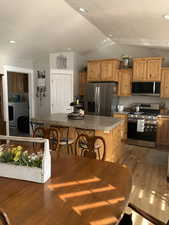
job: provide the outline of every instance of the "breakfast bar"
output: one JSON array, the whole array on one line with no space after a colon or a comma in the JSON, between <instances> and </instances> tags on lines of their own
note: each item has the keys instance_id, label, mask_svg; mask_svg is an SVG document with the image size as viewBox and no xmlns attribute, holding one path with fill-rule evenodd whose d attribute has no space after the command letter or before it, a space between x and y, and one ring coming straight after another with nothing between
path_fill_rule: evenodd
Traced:
<instances>
[{"instance_id":1,"label":"breakfast bar","mask_svg":"<svg viewBox=\"0 0 169 225\"><path fill-rule=\"evenodd\" d=\"M31 119L32 124L41 124L44 126L53 126L51 125L59 126L63 126L77 129L81 129L84 133L87 131L93 131L95 136L100 136L104 138L106 144L105 161L108 161L115 162L119 160L122 154L122 144L123 132L124 120L116 118L111 117L99 116L89 115L85 115L84 119L82 120L72 120L67 118L67 114L49 114L51 115L46 115Z\"/></svg>"}]
</instances>

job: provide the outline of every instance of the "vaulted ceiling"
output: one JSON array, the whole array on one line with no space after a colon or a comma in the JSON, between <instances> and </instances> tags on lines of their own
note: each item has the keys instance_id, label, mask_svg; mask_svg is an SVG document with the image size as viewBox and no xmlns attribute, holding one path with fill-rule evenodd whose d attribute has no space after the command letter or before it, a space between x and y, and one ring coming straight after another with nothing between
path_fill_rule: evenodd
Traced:
<instances>
[{"instance_id":1,"label":"vaulted ceiling","mask_svg":"<svg viewBox=\"0 0 169 225\"><path fill-rule=\"evenodd\" d=\"M134 0L96 0L92 0L88 1L84 0L66 0L66 2L79 12L79 8L87 9L88 13L82 13L86 18L103 32L107 36L111 37L112 40L118 44L136 45L163 48L169 49L169 19L168 21L164 19L164 15L169 14L169 0L140 0L142 1Z\"/></svg>"},{"instance_id":2,"label":"vaulted ceiling","mask_svg":"<svg viewBox=\"0 0 169 225\"><path fill-rule=\"evenodd\" d=\"M144 0L140 1L136 0L86 0L50 0L46 1L36 0L1 0L0 5L0 54L13 56L30 59L48 53L60 51L65 51L69 48L80 53L84 53L93 50L105 42L109 45L116 44L133 45L169 49L169 22L163 18L163 15L169 14L169 0ZM86 8L89 12L85 13L79 12L80 7ZM16 44L9 44L10 39L16 41Z\"/></svg>"},{"instance_id":3,"label":"vaulted ceiling","mask_svg":"<svg viewBox=\"0 0 169 225\"><path fill-rule=\"evenodd\" d=\"M31 0L27 1L23 0L0 0L0 54L10 55L18 57L30 58L52 52L61 51L65 51L70 47L73 51L86 52L95 48L105 37L103 33L82 16L73 9L63 0L50 0L46 1L36 0ZM16 41L16 44L9 44L10 39Z\"/></svg>"}]
</instances>

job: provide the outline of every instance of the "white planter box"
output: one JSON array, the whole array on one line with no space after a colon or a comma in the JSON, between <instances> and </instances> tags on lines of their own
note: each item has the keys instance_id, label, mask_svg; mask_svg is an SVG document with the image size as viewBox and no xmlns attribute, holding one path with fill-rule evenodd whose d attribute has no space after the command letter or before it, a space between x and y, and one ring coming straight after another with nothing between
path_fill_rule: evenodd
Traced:
<instances>
[{"instance_id":1,"label":"white planter box","mask_svg":"<svg viewBox=\"0 0 169 225\"><path fill-rule=\"evenodd\" d=\"M3 140L9 140L20 141L29 142L40 143L44 143L44 153L42 163L42 168L30 167L24 166L20 166L14 165L7 163L0 163L0 176L10 178L23 180L35 182L40 183L45 183L51 176L51 158L49 148L49 143L48 139L36 138L20 137L8 136L4 136L0 135L0 139Z\"/></svg>"}]
</instances>

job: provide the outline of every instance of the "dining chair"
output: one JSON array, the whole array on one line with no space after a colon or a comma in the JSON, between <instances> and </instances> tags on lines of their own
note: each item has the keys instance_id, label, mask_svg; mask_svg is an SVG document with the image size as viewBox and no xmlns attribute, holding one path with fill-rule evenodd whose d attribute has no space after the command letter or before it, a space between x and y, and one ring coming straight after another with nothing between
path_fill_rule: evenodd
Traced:
<instances>
[{"instance_id":1,"label":"dining chair","mask_svg":"<svg viewBox=\"0 0 169 225\"><path fill-rule=\"evenodd\" d=\"M143 210L134 205L135 204L129 203L128 206L130 208L134 211L140 215L144 218L146 219L151 223L155 225L169 225L169 219L167 223L165 223L159 220Z\"/></svg>"},{"instance_id":2,"label":"dining chair","mask_svg":"<svg viewBox=\"0 0 169 225\"><path fill-rule=\"evenodd\" d=\"M59 136L58 151L59 155L61 151L65 149L66 150L68 155L70 154L74 154L74 146L76 139L76 134L75 130L72 131L70 127L60 126L51 126L51 128L56 128L59 132Z\"/></svg>"},{"instance_id":3,"label":"dining chair","mask_svg":"<svg viewBox=\"0 0 169 225\"><path fill-rule=\"evenodd\" d=\"M1 208L0 210L0 225L11 225L11 224L7 215Z\"/></svg>"},{"instance_id":4,"label":"dining chair","mask_svg":"<svg viewBox=\"0 0 169 225\"><path fill-rule=\"evenodd\" d=\"M104 160L106 148L105 141L102 137L98 136L89 136L85 134L80 134L77 139L76 142L75 148L76 152L76 155L92 158L98 159L100 160Z\"/></svg>"}]
</instances>

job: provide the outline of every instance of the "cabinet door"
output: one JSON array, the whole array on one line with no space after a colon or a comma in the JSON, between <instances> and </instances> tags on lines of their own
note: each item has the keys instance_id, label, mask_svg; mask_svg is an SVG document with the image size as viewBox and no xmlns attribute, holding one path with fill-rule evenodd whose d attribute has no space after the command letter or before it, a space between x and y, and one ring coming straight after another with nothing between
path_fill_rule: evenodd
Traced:
<instances>
[{"instance_id":1,"label":"cabinet door","mask_svg":"<svg viewBox=\"0 0 169 225\"><path fill-rule=\"evenodd\" d=\"M113 117L123 119L124 120L124 124L122 126L122 131L121 129L122 134L122 138L125 142L127 139L128 125L128 115L123 113L114 113Z\"/></svg>"},{"instance_id":2,"label":"cabinet door","mask_svg":"<svg viewBox=\"0 0 169 225\"><path fill-rule=\"evenodd\" d=\"M112 75L114 74L112 74L113 70L113 66L112 61L102 61L101 64L101 80L104 81L112 81L113 77Z\"/></svg>"},{"instance_id":3,"label":"cabinet door","mask_svg":"<svg viewBox=\"0 0 169 225\"><path fill-rule=\"evenodd\" d=\"M156 143L157 141L157 146L169 146L169 118L158 118L157 125L158 123L157 128L157 138Z\"/></svg>"},{"instance_id":4,"label":"cabinet door","mask_svg":"<svg viewBox=\"0 0 169 225\"><path fill-rule=\"evenodd\" d=\"M96 61L92 61L94 62L88 62L88 67L87 78L88 82L97 81L101 81L101 63Z\"/></svg>"},{"instance_id":5,"label":"cabinet door","mask_svg":"<svg viewBox=\"0 0 169 225\"><path fill-rule=\"evenodd\" d=\"M119 75L118 90L118 95L121 96L130 96L131 94L131 87L132 75L132 71L130 70L119 70L119 74L118 77Z\"/></svg>"},{"instance_id":6,"label":"cabinet door","mask_svg":"<svg viewBox=\"0 0 169 225\"><path fill-rule=\"evenodd\" d=\"M169 98L169 68L165 68L163 69L162 70L161 85L160 97L163 98Z\"/></svg>"},{"instance_id":7,"label":"cabinet door","mask_svg":"<svg viewBox=\"0 0 169 225\"><path fill-rule=\"evenodd\" d=\"M18 74L16 78L17 84L17 92L19 93L23 93L24 91L24 75L22 74Z\"/></svg>"},{"instance_id":8,"label":"cabinet door","mask_svg":"<svg viewBox=\"0 0 169 225\"><path fill-rule=\"evenodd\" d=\"M147 81L161 81L161 66L162 60L160 59L148 59L147 62Z\"/></svg>"},{"instance_id":9,"label":"cabinet door","mask_svg":"<svg viewBox=\"0 0 169 225\"><path fill-rule=\"evenodd\" d=\"M72 75L68 75L59 74L55 75L52 75L51 80L51 113L70 113L72 109L71 108L70 104L73 100L73 90Z\"/></svg>"},{"instance_id":10,"label":"cabinet door","mask_svg":"<svg viewBox=\"0 0 169 225\"><path fill-rule=\"evenodd\" d=\"M85 94L85 89L87 81L87 72L82 72L80 73L79 82L79 94L80 96L84 96Z\"/></svg>"},{"instance_id":11,"label":"cabinet door","mask_svg":"<svg viewBox=\"0 0 169 225\"><path fill-rule=\"evenodd\" d=\"M104 81L118 81L118 71L120 63L120 61L116 60L109 60L105 61L102 61L101 64L101 80Z\"/></svg>"},{"instance_id":12,"label":"cabinet door","mask_svg":"<svg viewBox=\"0 0 169 225\"><path fill-rule=\"evenodd\" d=\"M133 81L146 81L147 79L147 60L145 59L134 59L133 64Z\"/></svg>"},{"instance_id":13,"label":"cabinet door","mask_svg":"<svg viewBox=\"0 0 169 225\"><path fill-rule=\"evenodd\" d=\"M18 88L17 87L17 74L16 73L12 73L11 76L12 83L11 88L11 90L13 93L17 93Z\"/></svg>"}]
</instances>

